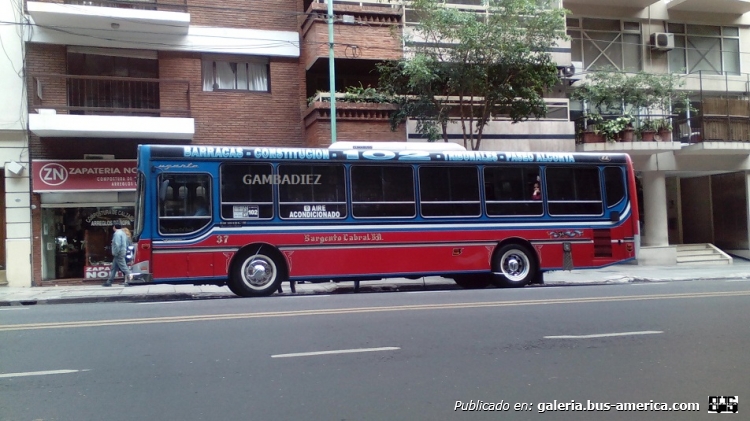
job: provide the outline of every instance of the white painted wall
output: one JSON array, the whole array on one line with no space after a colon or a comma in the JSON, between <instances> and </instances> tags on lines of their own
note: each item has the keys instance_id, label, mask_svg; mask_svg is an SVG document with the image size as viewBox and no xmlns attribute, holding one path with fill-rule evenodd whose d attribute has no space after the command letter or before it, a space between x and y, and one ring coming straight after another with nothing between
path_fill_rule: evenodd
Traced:
<instances>
[{"instance_id":1,"label":"white painted wall","mask_svg":"<svg viewBox=\"0 0 750 421\"><path fill-rule=\"evenodd\" d=\"M11 287L31 287L31 254L30 193L27 124L27 94L23 76L24 72L23 13L23 0L0 0L0 15L3 21L12 21L16 23L0 25L0 38L3 52L0 56L0 90L3 94L0 103L0 166L4 166L6 198L6 236L5 240L6 256L6 267L5 278ZM21 163L25 168L18 174L12 173L5 168L9 162Z\"/></svg>"},{"instance_id":2,"label":"white painted wall","mask_svg":"<svg viewBox=\"0 0 750 421\"><path fill-rule=\"evenodd\" d=\"M25 122L26 107L25 86L23 79L23 28L20 24L24 13L20 9L24 3L20 0L0 0L0 15L3 21L12 20L18 24L0 24L0 39L2 43L2 54L0 54L0 90L3 94L3 98L0 102L0 130L7 131L25 131L26 127Z\"/></svg>"}]
</instances>

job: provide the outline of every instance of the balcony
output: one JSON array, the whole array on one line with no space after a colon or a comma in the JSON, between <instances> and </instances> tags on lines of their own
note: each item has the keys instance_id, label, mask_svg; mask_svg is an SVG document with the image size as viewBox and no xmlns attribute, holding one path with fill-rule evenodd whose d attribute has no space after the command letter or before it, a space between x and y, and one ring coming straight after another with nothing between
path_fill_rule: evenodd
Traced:
<instances>
[{"instance_id":1,"label":"balcony","mask_svg":"<svg viewBox=\"0 0 750 421\"><path fill-rule=\"evenodd\" d=\"M346 95L338 92L336 106L337 139L351 141L404 141L407 136L403 125L399 126L395 132L390 129L390 116L397 106L387 103L357 102L344 102ZM305 127L306 144L311 147L320 146L327 146L331 140L331 111L329 97L330 93L318 93L310 102L307 110L303 116Z\"/></svg>"},{"instance_id":2,"label":"balcony","mask_svg":"<svg viewBox=\"0 0 750 421\"><path fill-rule=\"evenodd\" d=\"M483 131L480 150L523 151L546 151L569 152L575 150L575 138L574 123L569 120L569 100L565 98L545 98L548 111L546 117L513 123L509 115L494 115ZM459 144L463 144L463 131L457 111L447 128L448 139ZM406 123L409 141L423 141L427 138L416 131L417 122L411 119ZM456 107L458 102L456 98Z\"/></svg>"},{"instance_id":3,"label":"balcony","mask_svg":"<svg viewBox=\"0 0 750 421\"><path fill-rule=\"evenodd\" d=\"M750 101L746 98L716 97L701 98L700 105L700 113L694 117L680 121L678 133L685 146L680 153L689 154L732 155L737 154L750 154Z\"/></svg>"},{"instance_id":4,"label":"balcony","mask_svg":"<svg viewBox=\"0 0 750 421\"><path fill-rule=\"evenodd\" d=\"M335 58L379 61L400 59L403 54L401 43L392 33L393 27L401 27L403 8L396 2L372 0L363 1L334 1L335 44L334 49ZM300 27L303 43L302 61L308 71L319 58L329 58L327 15L327 3L317 0L310 3L306 10L306 18Z\"/></svg>"},{"instance_id":5,"label":"balcony","mask_svg":"<svg viewBox=\"0 0 750 421\"><path fill-rule=\"evenodd\" d=\"M668 11L692 12L705 13L723 13L737 15L741 15L750 11L750 0L713 0L709 1L703 0L671 0L666 3Z\"/></svg>"},{"instance_id":6,"label":"balcony","mask_svg":"<svg viewBox=\"0 0 750 421\"><path fill-rule=\"evenodd\" d=\"M620 8L643 9L661 0L631 0L627 2L624 2L620 0L563 0L563 7L569 8L574 5L593 6L604 8L610 8L615 7Z\"/></svg>"},{"instance_id":7,"label":"balcony","mask_svg":"<svg viewBox=\"0 0 750 421\"><path fill-rule=\"evenodd\" d=\"M29 127L32 132L41 137L97 137L155 139L173 139L190 140L194 134L194 121L190 116L190 89L188 80L50 74L32 75Z\"/></svg>"},{"instance_id":8,"label":"balcony","mask_svg":"<svg viewBox=\"0 0 750 421\"><path fill-rule=\"evenodd\" d=\"M152 38L154 34L173 35L187 35L191 17L187 10L186 0L132 1L117 1L97 0L93 1L73 0L65 4L45 2L28 1L26 6L28 13L33 19L35 24L41 27L64 27L77 30L90 31L92 36L105 30L109 37L118 38L118 33L129 34L149 34Z\"/></svg>"}]
</instances>

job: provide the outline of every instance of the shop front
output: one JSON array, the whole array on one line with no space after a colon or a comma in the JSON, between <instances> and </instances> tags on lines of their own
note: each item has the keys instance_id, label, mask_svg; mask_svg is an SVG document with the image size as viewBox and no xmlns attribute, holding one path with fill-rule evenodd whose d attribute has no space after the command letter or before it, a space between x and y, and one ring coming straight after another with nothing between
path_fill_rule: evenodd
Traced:
<instances>
[{"instance_id":1,"label":"shop front","mask_svg":"<svg viewBox=\"0 0 750 421\"><path fill-rule=\"evenodd\" d=\"M112 258L110 247L114 224L119 224L132 231L134 219L134 207L136 180L136 160L38 160L32 162L34 193L39 195L41 206L40 234L37 238L41 241L41 282L76 281L100 282L109 276Z\"/></svg>"}]
</instances>

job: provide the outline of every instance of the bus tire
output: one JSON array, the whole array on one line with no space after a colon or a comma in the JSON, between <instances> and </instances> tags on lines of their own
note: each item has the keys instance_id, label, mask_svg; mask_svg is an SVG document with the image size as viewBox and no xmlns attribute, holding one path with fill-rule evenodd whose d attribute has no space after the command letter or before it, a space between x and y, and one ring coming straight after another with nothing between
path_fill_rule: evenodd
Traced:
<instances>
[{"instance_id":1,"label":"bus tire","mask_svg":"<svg viewBox=\"0 0 750 421\"><path fill-rule=\"evenodd\" d=\"M500 272L500 275L495 275L492 281L495 286L506 288L513 288L524 287L533 281L537 276L539 269L534 255L530 252L528 247L515 243L503 245L495 254L493 267L496 272Z\"/></svg>"},{"instance_id":2,"label":"bus tire","mask_svg":"<svg viewBox=\"0 0 750 421\"><path fill-rule=\"evenodd\" d=\"M460 275L453 278L457 285L465 289L482 289L487 287L490 283L490 277L485 275Z\"/></svg>"},{"instance_id":3,"label":"bus tire","mask_svg":"<svg viewBox=\"0 0 750 421\"><path fill-rule=\"evenodd\" d=\"M232 268L230 280L230 290L236 294L245 297L267 296L272 294L278 290L279 285L288 278L287 268L280 258L270 251L268 247L262 247L256 251L249 250L238 256L236 261Z\"/></svg>"}]
</instances>

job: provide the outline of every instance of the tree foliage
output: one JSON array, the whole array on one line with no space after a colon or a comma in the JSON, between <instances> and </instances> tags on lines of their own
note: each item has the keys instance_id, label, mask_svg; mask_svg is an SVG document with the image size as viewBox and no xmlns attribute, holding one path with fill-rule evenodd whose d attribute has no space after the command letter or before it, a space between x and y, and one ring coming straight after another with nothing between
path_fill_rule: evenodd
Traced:
<instances>
[{"instance_id":1,"label":"tree foliage","mask_svg":"<svg viewBox=\"0 0 750 421\"><path fill-rule=\"evenodd\" d=\"M564 38L564 10L552 7L553 0L487 0L488 14L445 7L435 0L413 0L411 5L420 22L417 30L406 35L406 53L404 59L380 64L380 88L394 95L402 96L399 109L392 119L392 124L397 125L409 118L417 120L417 130L433 141L442 137L447 142L447 125L460 122L465 146L475 150L479 149L484 129L494 116L507 116L514 122L545 116L547 112L543 94L559 82L558 71L548 52L557 40Z\"/></svg>"}]
</instances>

